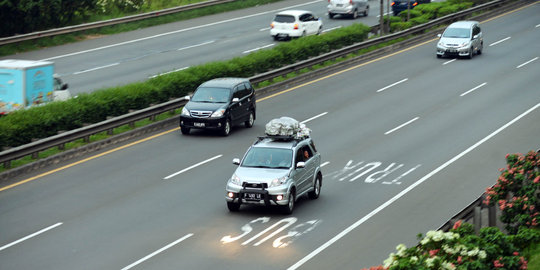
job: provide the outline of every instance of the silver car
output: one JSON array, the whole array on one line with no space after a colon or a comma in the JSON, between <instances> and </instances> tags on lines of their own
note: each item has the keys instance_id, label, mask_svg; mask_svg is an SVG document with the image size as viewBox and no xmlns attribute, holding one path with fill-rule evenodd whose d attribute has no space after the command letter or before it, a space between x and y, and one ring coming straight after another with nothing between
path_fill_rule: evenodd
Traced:
<instances>
[{"instance_id":1,"label":"silver car","mask_svg":"<svg viewBox=\"0 0 540 270\"><path fill-rule=\"evenodd\" d=\"M483 34L477 21L460 21L450 24L445 30L442 35L440 34L437 36L440 38L437 44L436 55L439 58L445 56L463 56L471 59L476 54L481 55L483 48Z\"/></svg>"},{"instance_id":2,"label":"silver car","mask_svg":"<svg viewBox=\"0 0 540 270\"><path fill-rule=\"evenodd\" d=\"M237 158L233 159L233 164L240 165L226 184L226 200L229 211L238 211L242 204L251 204L280 207L283 213L292 214L296 199L305 194L312 199L318 199L322 183L322 174L320 166L321 158L315 147L313 140L309 137L298 139L290 137L277 137L265 136L259 138L248 150L241 161Z\"/></svg>"},{"instance_id":3,"label":"silver car","mask_svg":"<svg viewBox=\"0 0 540 270\"><path fill-rule=\"evenodd\" d=\"M363 14L363 16L368 16L369 10L369 4L367 0L330 0L327 7L328 11L328 15L331 20L336 15L349 16L353 18L353 19L357 18L359 14Z\"/></svg>"}]
</instances>

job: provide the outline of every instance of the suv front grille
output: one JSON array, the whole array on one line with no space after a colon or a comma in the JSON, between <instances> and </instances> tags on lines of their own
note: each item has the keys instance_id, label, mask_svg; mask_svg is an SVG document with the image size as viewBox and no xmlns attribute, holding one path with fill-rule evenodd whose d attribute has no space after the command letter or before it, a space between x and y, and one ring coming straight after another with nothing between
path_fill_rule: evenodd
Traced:
<instances>
[{"instance_id":1,"label":"suv front grille","mask_svg":"<svg viewBox=\"0 0 540 270\"><path fill-rule=\"evenodd\" d=\"M267 183L252 183L244 182L243 185L244 188L253 189L264 189L268 188L268 187Z\"/></svg>"},{"instance_id":2,"label":"suv front grille","mask_svg":"<svg viewBox=\"0 0 540 270\"><path fill-rule=\"evenodd\" d=\"M190 112L192 117L203 118L207 118L211 116L212 112L213 111L201 111L193 110L191 111Z\"/></svg>"}]
</instances>

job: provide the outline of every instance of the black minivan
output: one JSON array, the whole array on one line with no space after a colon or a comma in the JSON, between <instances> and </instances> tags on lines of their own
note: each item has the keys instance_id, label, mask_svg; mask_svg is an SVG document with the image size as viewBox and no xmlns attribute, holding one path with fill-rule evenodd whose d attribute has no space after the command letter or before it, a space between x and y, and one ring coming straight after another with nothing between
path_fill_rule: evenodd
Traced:
<instances>
[{"instance_id":1,"label":"black minivan","mask_svg":"<svg viewBox=\"0 0 540 270\"><path fill-rule=\"evenodd\" d=\"M182 110L180 118L180 126L182 134L189 134L191 129L208 129L219 130L225 136L229 136L232 126L243 123L249 128L252 127L256 117L256 102L254 89L247 78L216 78L202 84L197 88L192 97L187 97L189 101Z\"/></svg>"}]
</instances>

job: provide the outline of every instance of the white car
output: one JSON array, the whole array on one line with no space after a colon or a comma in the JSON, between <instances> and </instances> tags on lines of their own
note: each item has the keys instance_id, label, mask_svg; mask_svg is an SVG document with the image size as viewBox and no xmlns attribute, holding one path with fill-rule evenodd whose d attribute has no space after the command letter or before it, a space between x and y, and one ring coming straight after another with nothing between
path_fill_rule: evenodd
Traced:
<instances>
[{"instance_id":1,"label":"white car","mask_svg":"<svg viewBox=\"0 0 540 270\"><path fill-rule=\"evenodd\" d=\"M310 35L316 35L321 34L323 25L322 20L311 13L311 12L303 10L286 10L288 11L283 11L276 14L271 25L270 34L275 40L282 39L287 39L295 37L300 37Z\"/></svg>"}]
</instances>

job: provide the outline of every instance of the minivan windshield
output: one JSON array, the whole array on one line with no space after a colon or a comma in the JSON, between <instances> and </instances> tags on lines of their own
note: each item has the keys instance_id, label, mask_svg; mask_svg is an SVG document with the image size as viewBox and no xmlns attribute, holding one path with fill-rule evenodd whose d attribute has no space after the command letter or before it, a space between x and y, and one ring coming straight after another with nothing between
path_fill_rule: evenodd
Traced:
<instances>
[{"instance_id":1,"label":"minivan windshield","mask_svg":"<svg viewBox=\"0 0 540 270\"><path fill-rule=\"evenodd\" d=\"M227 88L202 87L199 87L196 91L191 99L192 101L197 102L220 103L226 103L230 100L231 90Z\"/></svg>"},{"instance_id":2,"label":"minivan windshield","mask_svg":"<svg viewBox=\"0 0 540 270\"><path fill-rule=\"evenodd\" d=\"M466 28L447 28L444 33L443 36L443 37L452 38L470 38L470 29Z\"/></svg>"},{"instance_id":3,"label":"minivan windshield","mask_svg":"<svg viewBox=\"0 0 540 270\"><path fill-rule=\"evenodd\" d=\"M294 23L295 21L295 17L290 15L276 15L274 19L275 22L284 23Z\"/></svg>"},{"instance_id":4,"label":"minivan windshield","mask_svg":"<svg viewBox=\"0 0 540 270\"><path fill-rule=\"evenodd\" d=\"M261 147L254 147L249 150L241 165L241 166L245 167L268 168L283 169L287 169L291 167L292 159L292 150L288 149L275 148Z\"/></svg>"}]
</instances>

